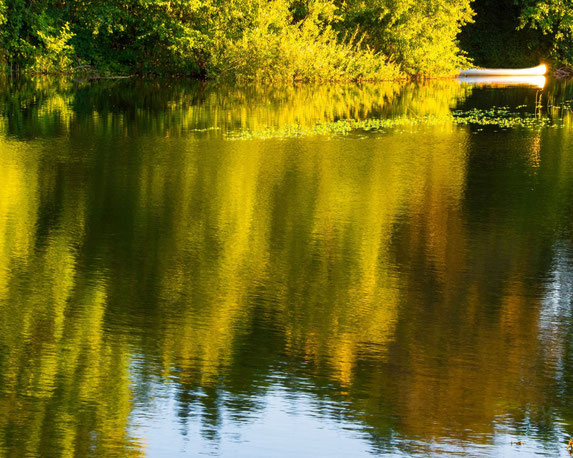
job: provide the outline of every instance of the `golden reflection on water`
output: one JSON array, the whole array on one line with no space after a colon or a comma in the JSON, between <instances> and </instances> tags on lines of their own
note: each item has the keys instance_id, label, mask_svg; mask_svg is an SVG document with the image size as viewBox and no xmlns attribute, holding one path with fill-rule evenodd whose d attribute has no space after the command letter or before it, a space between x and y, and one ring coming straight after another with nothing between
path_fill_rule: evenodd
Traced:
<instances>
[{"instance_id":1,"label":"golden reflection on water","mask_svg":"<svg viewBox=\"0 0 573 458\"><path fill-rule=\"evenodd\" d=\"M462 84L477 85L498 87L519 86L521 85L526 86L535 87L540 89L544 88L547 82L547 78L544 76L476 76L474 77L458 77L458 81Z\"/></svg>"},{"instance_id":2,"label":"golden reflection on water","mask_svg":"<svg viewBox=\"0 0 573 458\"><path fill-rule=\"evenodd\" d=\"M34 455L56 450L63 454L144 455L145 441L132 414L136 401L152 409L154 393L146 391L150 378L180 390L215 389L223 384L250 386L260 398L266 388L256 385L261 372L272 376L273 366L289 359L311 380L326 379L337 387L355 415L382 437L391 430L427 441L479 433L487 443L497 416L519 415L526 406L544 406L555 368L546 365L538 331L541 301L524 279L534 277L551 240L540 226L538 234L524 231L517 215L484 213L484 218L500 220L480 233L467 206L469 162L474 141L470 129L446 125L364 139L329 140L321 139L230 142L202 133L173 136L204 126L231 128L334 120L339 116L369 116L375 113L444 113L469 94L453 81L426 86L333 87L251 91L195 92L174 88L156 111L147 110L154 91L130 114L87 105L88 118L77 108L79 95L69 87L47 96L34 118L41 135L29 141L0 136L0 411L0 452ZM546 132L515 140L531 150L530 158L552 155L547 165L540 159L519 166L539 168L538 178L559 195L570 189L571 180L560 171L573 169L569 158L544 149L544 143L570 145L567 133ZM554 198L532 204L540 219L557 220L560 203ZM494 182L503 192L506 175ZM243 348L262 353L245 356Z\"/></svg>"},{"instance_id":3,"label":"golden reflection on water","mask_svg":"<svg viewBox=\"0 0 573 458\"><path fill-rule=\"evenodd\" d=\"M78 248L82 242L87 210L85 195L82 189L67 193L57 220L43 235L39 233L41 207L46 194L54 192L57 179L41 166L41 152L38 144L28 145L2 138L0 142L0 172L3 184L0 191L1 256L0 297L1 311L0 344L2 351L0 397L0 428L1 434L0 450L9 455L38 456L55 449L64 456L87 453L88 449L103 455L115 453L130 443L127 433L131 404L131 395L128 377L129 353L125 345L118 342L110 342L103 337L104 319L107 303L106 285L92 277L98 272L78 272ZM7 432L13 430L17 432L13 440Z\"/></svg>"},{"instance_id":4,"label":"golden reflection on water","mask_svg":"<svg viewBox=\"0 0 573 458\"><path fill-rule=\"evenodd\" d=\"M96 128L101 132L112 128L114 135L143 133L168 136L192 132L201 133L205 136L218 136L222 133L239 129L258 131L268 127L279 129L285 126L296 125L306 129L318 123L346 119L364 120L371 117L408 115L415 116L447 114L453 106L471 93L471 88L461 86L453 80L440 80L427 84L408 85L401 83L389 82L372 85L351 85L253 86L242 87L207 84L179 84L169 80L155 84L135 81L132 86L122 87L112 82L102 82L95 86L63 79L37 78L22 82L20 86L13 87L10 80L0 82L0 89L5 95L5 107L26 110L18 116L28 115L26 128L47 132L56 125L61 133L82 125L87 131Z\"/></svg>"}]
</instances>

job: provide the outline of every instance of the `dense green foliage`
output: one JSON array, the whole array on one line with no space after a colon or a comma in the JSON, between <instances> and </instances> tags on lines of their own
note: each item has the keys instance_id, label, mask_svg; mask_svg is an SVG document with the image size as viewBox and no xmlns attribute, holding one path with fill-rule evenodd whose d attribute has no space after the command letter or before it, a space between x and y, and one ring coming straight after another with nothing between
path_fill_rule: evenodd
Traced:
<instances>
[{"instance_id":1,"label":"dense green foliage","mask_svg":"<svg viewBox=\"0 0 573 458\"><path fill-rule=\"evenodd\" d=\"M343 6L343 27L351 30L355 27L365 31L369 44L395 59L406 73L418 75L438 75L447 74L465 63L457 45L456 38L463 25L471 22L473 13L470 7L471 0L348 0Z\"/></svg>"},{"instance_id":2,"label":"dense green foliage","mask_svg":"<svg viewBox=\"0 0 573 458\"><path fill-rule=\"evenodd\" d=\"M0 0L0 58L3 66L12 70L45 73L61 72L76 68L111 74L139 74L166 73L214 78L231 77L247 80L346 80L391 79L407 75L431 75L452 73L464 61L456 44L456 36L464 24L471 20L470 0L370 0L366 1L316 0L137 0Z\"/></svg>"},{"instance_id":3,"label":"dense green foliage","mask_svg":"<svg viewBox=\"0 0 573 458\"><path fill-rule=\"evenodd\" d=\"M475 12L475 21L464 28L460 36L461 47L468 52L477 66L490 67L505 67L514 68L534 66L538 64L547 57L547 46L541 34L527 25L522 27L522 7L514 0L477 0L472 3L472 7Z\"/></svg>"},{"instance_id":4,"label":"dense green foliage","mask_svg":"<svg viewBox=\"0 0 573 458\"><path fill-rule=\"evenodd\" d=\"M523 7L521 18L523 28L529 26L541 32L549 41L551 48L550 55L558 62L569 66L573 64L573 0L519 0Z\"/></svg>"},{"instance_id":5,"label":"dense green foliage","mask_svg":"<svg viewBox=\"0 0 573 458\"><path fill-rule=\"evenodd\" d=\"M490 67L516 67L536 65L541 61L551 62L554 67L573 65L573 1L569 0L474 0L471 7L475 12L475 21L464 27L460 36L461 47L468 52L476 65Z\"/></svg>"},{"instance_id":6,"label":"dense green foliage","mask_svg":"<svg viewBox=\"0 0 573 458\"><path fill-rule=\"evenodd\" d=\"M460 67L469 63L468 56L478 65L509 66L529 65L548 58L558 63L570 64L573 60L573 8L570 0L213 0L0 0L0 68L14 72L55 73L78 71L94 74L164 74L185 75L203 78L269 81L340 81L387 80L410 76L424 77L453 74Z\"/></svg>"}]
</instances>

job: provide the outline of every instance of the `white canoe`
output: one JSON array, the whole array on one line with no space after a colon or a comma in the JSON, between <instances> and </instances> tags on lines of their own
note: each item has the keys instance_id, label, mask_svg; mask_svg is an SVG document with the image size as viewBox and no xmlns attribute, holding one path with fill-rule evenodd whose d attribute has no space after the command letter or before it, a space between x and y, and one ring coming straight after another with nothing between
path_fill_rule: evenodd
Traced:
<instances>
[{"instance_id":1,"label":"white canoe","mask_svg":"<svg viewBox=\"0 0 573 458\"><path fill-rule=\"evenodd\" d=\"M480 76L542 76L546 74L547 70L546 66L543 64L536 67L520 69L490 69L492 68L460 70L459 76L465 76L469 77Z\"/></svg>"}]
</instances>

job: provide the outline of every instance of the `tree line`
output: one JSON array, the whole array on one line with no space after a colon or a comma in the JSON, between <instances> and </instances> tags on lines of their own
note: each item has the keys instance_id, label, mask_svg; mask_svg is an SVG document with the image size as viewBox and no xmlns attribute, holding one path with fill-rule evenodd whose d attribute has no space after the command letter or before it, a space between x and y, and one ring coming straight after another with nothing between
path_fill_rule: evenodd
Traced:
<instances>
[{"instance_id":1,"label":"tree line","mask_svg":"<svg viewBox=\"0 0 573 458\"><path fill-rule=\"evenodd\" d=\"M110 75L133 74L170 74L201 78L269 81L288 80L329 80L333 81L388 80L403 77L423 77L453 74L460 67L471 63L472 54L484 51L479 39L492 33L475 33L464 51L459 40L460 32L475 21L479 22L482 9L494 17L509 17L514 21L507 24L510 33L526 30L535 40L528 38L523 54L532 56L532 50L565 65L573 61L573 2L568 0L416 0L69 0L0 0L0 68L6 72L58 73L82 70Z\"/></svg>"}]
</instances>

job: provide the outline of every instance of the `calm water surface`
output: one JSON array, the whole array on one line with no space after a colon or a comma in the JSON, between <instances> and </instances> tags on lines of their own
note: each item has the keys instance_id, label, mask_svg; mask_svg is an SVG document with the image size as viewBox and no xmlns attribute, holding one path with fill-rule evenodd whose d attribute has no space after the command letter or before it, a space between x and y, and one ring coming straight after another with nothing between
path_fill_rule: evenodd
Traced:
<instances>
[{"instance_id":1,"label":"calm water surface","mask_svg":"<svg viewBox=\"0 0 573 458\"><path fill-rule=\"evenodd\" d=\"M0 82L0 456L285 456L453 455L472 456L529 455L568 456L566 445L573 431L573 150L572 84L550 82L546 87L479 87L446 80L425 85L328 86L273 89L221 87L170 82L26 80ZM506 107L557 121L560 125L507 128L480 124L460 125L452 121L451 111ZM312 129L346 119L430 119L383 130L319 133Z\"/></svg>"}]
</instances>

